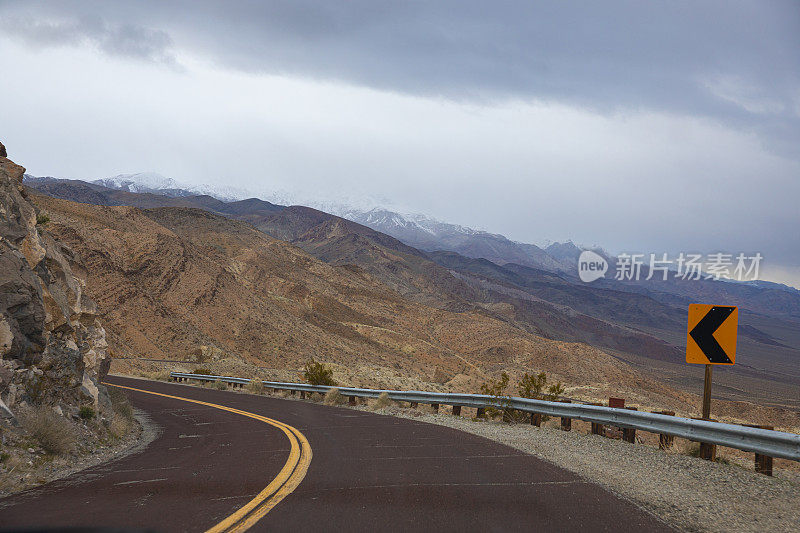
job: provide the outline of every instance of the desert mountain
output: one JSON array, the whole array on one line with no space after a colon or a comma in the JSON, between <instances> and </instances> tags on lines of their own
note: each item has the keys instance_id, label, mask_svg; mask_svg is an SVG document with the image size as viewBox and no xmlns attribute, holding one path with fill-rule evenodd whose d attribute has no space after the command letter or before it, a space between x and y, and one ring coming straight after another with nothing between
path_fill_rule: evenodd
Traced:
<instances>
[{"instance_id":1,"label":"desert mountain","mask_svg":"<svg viewBox=\"0 0 800 533\"><path fill-rule=\"evenodd\" d=\"M437 367L453 389L474 390L476 382L503 369L513 372L541 368L572 384L593 387L611 383L646 383L658 395L672 394L660 384L648 381L624 363L591 346L548 340L479 311L454 312L409 300L352 264L337 266L319 260L294 245L268 236L250 225L198 209L164 208L145 210L129 207L87 205L38 195L34 201L50 218L50 230L81 254L87 275L87 290L97 301L107 325L109 343L115 354L168 359L190 357L201 347L211 346L226 357L274 369L295 368L313 356L335 364L356 383L379 385L419 383L431 378Z\"/></svg>"},{"instance_id":2,"label":"desert mountain","mask_svg":"<svg viewBox=\"0 0 800 533\"><path fill-rule=\"evenodd\" d=\"M554 272L513 263L498 264L481 258L472 258L453 252L424 252L366 226L307 207L295 206L285 208L256 199L225 203L208 196L174 197L109 189L96 184L61 182L35 184L39 190L48 194L105 205L170 206L193 206L248 223L278 239L289 242L328 264L347 269L406 299L440 310L470 312L504 322L514 328L544 338L590 344L640 366L665 365L665 372L680 385L690 381L691 371L683 362L682 349L685 339L685 310L692 296L689 282L622 283L605 279L586 285L567 272ZM762 287L706 280L697 284L705 300L725 302L742 291L759 291L766 299L739 297L742 306L740 356L744 363L731 370L731 394L740 399L744 384L764 397L781 397L800 405L796 364L798 323L788 314L760 313L769 308L769 298L786 299L784 306L790 312L795 299L791 291L769 285ZM581 251L573 243L547 247L565 263ZM756 313L743 312L754 305ZM783 384L773 391L776 379Z\"/></svg>"}]
</instances>

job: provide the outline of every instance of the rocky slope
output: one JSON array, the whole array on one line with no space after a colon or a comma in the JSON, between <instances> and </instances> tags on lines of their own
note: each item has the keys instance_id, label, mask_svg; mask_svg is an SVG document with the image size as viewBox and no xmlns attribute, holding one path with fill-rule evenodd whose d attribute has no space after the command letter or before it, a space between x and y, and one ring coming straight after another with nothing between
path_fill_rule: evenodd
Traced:
<instances>
[{"instance_id":1,"label":"rocky slope","mask_svg":"<svg viewBox=\"0 0 800 533\"><path fill-rule=\"evenodd\" d=\"M98 319L96 305L84 294L83 269L72 252L53 239L47 230L47 219L36 210L26 197L22 184L24 168L9 160L3 148L0 152L0 397L6 418L27 406L46 405L65 415L76 414L80 406L88 405L101 412L110 410L110 402L104 387L99 384L109 363L104 329Z\"/></svg>"}]
</instances>

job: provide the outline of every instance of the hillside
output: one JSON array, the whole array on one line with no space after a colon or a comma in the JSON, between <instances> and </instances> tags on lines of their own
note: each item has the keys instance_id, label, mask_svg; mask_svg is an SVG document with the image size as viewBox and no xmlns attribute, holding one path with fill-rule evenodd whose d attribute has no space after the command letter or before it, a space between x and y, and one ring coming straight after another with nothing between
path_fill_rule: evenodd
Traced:
<instances>
[{"instance_id":1,"label":"hillside","mask_svg":"<svg viewBox=\"0 0 800 533\"><path fill-rule=\"evenodd\" d=\"M47 194L103 205L118 205L196 207L233 219L245 221L273 237L292 243L327 264L345 268L408 300L444 311L469 312L505 323L516 330L553 340L585 343L597 347L626 362L661 376L676 387L695 390L693 368L682 361L685 338L685 309L692 298L739 303L742 308L738 364L720 375L720 394L731 399L752 399L772 404L800 406L800 374L796 372L798 333L796 319L780 314L781 306L765 316L772 293L791 308L795 297L792 291L769 284L764 287L711 281L692 282L704 293L692 294L689 282L622 283L602 280L588 285L570 275L512 263L498 264L482 258L472 258L453 252L424 252L366 226L307 207L295 206L286 208L255 199L227 203L207 196L165 195L110 189L94 183L37 178L27 181ZM570 243L548 246L547 251L567 262L579 249Z\"/></svg>"},{"instance_id":2,"label":"hillside","mask_svg":"<svg viewBox=\"0 0 800 533\"><path fill-rule=\"evenodd\" d=\"M675 401L674 394L607 354L589 346L544 339L480 312L451 312L407 300L366 274L349 266L332 266L285 242L270 237L247 224L199 210L179 208L138 209L87 205L37 195L34 202L51 217L51 231L79 252L85 264L88 292L96 299L108 331L109 344L114 354L169 359L191 357L211 346L224 357L271 368L297 368L312 356L335 364L356 383L376 385L398 383L430 384L437 369L450 389L474 390L479 382L503 369L516 373L540 368L575 386L627 388L625 383Z\"/></svg>"}]
</instances>

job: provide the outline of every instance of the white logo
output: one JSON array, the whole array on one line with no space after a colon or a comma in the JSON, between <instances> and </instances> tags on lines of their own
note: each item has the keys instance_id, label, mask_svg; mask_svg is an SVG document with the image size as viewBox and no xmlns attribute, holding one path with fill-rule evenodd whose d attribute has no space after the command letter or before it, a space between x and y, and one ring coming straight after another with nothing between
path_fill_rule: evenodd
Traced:
<instances>
[{"instance_id":1,"label":"white logo","mask_svg":"<svg viewBox=\"0 0 800 533\"><path fill-rule=\"evenodd\" d=\"M602 256L590 250L584 250L579 257L578 266L579 276L582 281L588 283L603 277L608 269L608 263Z\"/></svg>"}]
</instances>

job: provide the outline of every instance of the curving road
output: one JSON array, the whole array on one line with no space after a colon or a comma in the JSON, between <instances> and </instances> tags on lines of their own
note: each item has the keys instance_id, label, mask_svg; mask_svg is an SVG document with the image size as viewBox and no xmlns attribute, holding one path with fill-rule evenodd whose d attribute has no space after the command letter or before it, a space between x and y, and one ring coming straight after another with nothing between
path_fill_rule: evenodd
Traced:
<instances>
[{"instance_id":1,"label":"curving road","mask_svg":"<svg viewBox=\"0 0 800 533\"><path fill-rule=\"evenodd\" d=\"M159 531L386 531L496 531L519 530L556 531L670 530L664 523L627 501L567 471L503 445L448 428L398 418L304 402L110 376L108 383L139 390L126 389L132 405L145 411L162 432L145 450L0 501L0 530L39 527L76 526L102 526Z\"/></svg>"}]
</instances>

